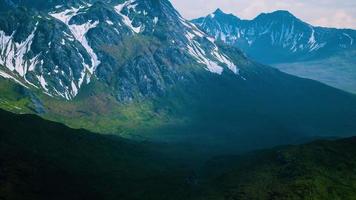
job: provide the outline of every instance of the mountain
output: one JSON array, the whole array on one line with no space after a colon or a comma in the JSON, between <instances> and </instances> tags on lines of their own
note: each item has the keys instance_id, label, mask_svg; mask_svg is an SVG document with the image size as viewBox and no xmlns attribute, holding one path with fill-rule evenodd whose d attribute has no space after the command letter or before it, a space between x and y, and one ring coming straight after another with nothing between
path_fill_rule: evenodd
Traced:
<instances>
[{"instance_id":1,"label":"mountain","mask_svg":"<svg viewBox=\"0 0 356 200\"><path fill-rule=\"evenodd\" d=\"M295 143L319 136L350 136L356 133L356 96L310 80L295 77L250 60L238 49L214 40L180 15L167 0L113 0L31 1L18 1L0 0L8 9L0 12L0 76L0 107L18 113L35 113L49 120L61 122L73 128L84 128L96 132L144 140L171 142L182 142L219 151L240 151L273 146L277 144Z\"/></svg>"},{"instance_id":2,"label":"mountain","mask_svg":"<svg viewBox=\"0 0 356 200\"><path fill-rule=\"evenodd\" d=\"M309 24L297 18L288 11L277 11L270 13L264 13L251 20L243 20L231 14L227 14L218 8L215 12L207 16L192 20L197 26L216 39L226 44L240 48L251 58L257 61L265 64L269 64L284 72L304 78L308 78L322 82L332 86L338 88L354 93L356 88L356 70L355 66L356 44L355 46L356 31L349 29L341 29L318 27Z\"/></svg>"},{"instance_id":3,"label":"mountain","mask_svg":"<svg viewBox=\"0 0 356 200\"><path fill-rule=\"evenodd\" d=\"M356 142L355 138L351 138L334 141L318 141L303 145L281 147L233 156L221 156L208 160L196 161L196 155L202 156L201 150L197 155L195 150L181 148L180 145L166 145L143 142L135 142L112 136L105 136L96 134L83 130L76 130L57 123L47 121L33 115L17 115L0 110L0 178L0 199L102 199L106 200L115 199L129 200L134 199L156 200L165 199L179 200L220 199L351 199L355 196Z\"/></svg>"},{"instance_id":4,"label":"mountain","mask_svg":"<svg viewBox=\"0 0 356 200\"><path fill-rule=\"evenodd\" d=\"M50 95L64 98L69 100L75 97L83 85L89 84L93 76L109 84L113 89L118 100L127 101L138 96L147 96L161 93L167 87L183 78L177 75L178 65L195 65L198 69L203 68L214 73L222 74L224 68L237 75L238 69L227 56L223 54L213 42L196 27L182 18L174 9L168 1L76 1L66 3L54 2L44 4L45 9L40 12L29 7L14 9L3 13L0 28L1 48L0 64L5 66L12 73L3 72L21 81L28 87L40 88ZM181 58L177 62L175 58Z\"/></svg>"},{"instance_id":5,"label":"mountain","mask_svg":"<svg viewBox=\"0 0 356 200\"><path fill-rule=\"evenodd\" d=\"M349 29L340 29L317 27L311 25L297 18L289 12L281 10L270 13L264 13L251 20L243 20L231 14L227 14L218 8L215 12L205 17L199 18L191 21L207 33L215 38L228 44L236 46L242 49L247 55L256 60L263 63L269 64L302 61L313 60L327 57L349 51L356 50L356 44L354 41L356 38L356 31Z\"/></svg>"}]
</instances>

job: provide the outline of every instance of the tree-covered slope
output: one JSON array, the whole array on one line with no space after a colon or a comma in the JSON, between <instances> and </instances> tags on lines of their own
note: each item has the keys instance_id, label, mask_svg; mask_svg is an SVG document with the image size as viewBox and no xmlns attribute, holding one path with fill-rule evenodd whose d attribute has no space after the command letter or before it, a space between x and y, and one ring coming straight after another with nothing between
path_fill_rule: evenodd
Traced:
<instances>
[{"instance_id":1,"label":"tree-covered slope","mask_svg":"<svg viewBox=\"0 0 356 200\"><path fill-rule=\"evenodd\" d=\"M181 146L134 142L116 137L99 135L82 130L71 129L60 124L47 121L33 115L17 115L0 110L0 199L12 200L19 199L87 199L158 200L163 199L176 200L189 200L212 199L216 200L247 199L251 200L280 199L292 200L317 199L355 199L356 167L356 159L355 138L344 139L335 141L319 141L303 145L282 147L234 156L223 156L215 158L202 165L209 157L201 148L186 148Z\"/></svg>"},{"instance_id":2,"label":"tree-covered slope","mask_svg":"<svg viewBox=\"0 0 356 200\"><path fill-rule=\"evenodd\" d=\"M12 200L19 199L128 199L188 199L190 192L190 185L185 181L190 172L174 155L163 153L159 145L154 146L150 144L133 142L114 137L98 135L87 131L71 129L59 124L43 120L33 115L16 115L0 110L0 199Z\"/></svg>"},{"instance_id":3,"label":"tree-covered slope","mask_svg":"<svg viewBox=\"0 0 356 200\"><path fill-rule=\"evenodd\" d=\"M241 156L231 157L223 157L215 159L208 164L210 185L207 189L212 192L208 199L223 199L230 200L234 199L249 200L281 199L288 200L303 200L307 199L320 200L332 200L336 199L349 200L356 199L356 138L350 138L334 141L318 141L305 145L282 147L269 150L265 150Z\"/></svg>"}]
</instances>

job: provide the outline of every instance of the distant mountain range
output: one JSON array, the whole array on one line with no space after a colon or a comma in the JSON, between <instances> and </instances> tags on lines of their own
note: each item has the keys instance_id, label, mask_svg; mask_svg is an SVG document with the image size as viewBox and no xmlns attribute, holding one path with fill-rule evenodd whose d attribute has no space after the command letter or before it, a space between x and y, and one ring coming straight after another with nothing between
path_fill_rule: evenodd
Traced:
<instances>
[{"instance_id":1,"label":"distant mountain range","mask_svg":"<svg viewBox=\"0 0 356 200\"><path fill-rule=\"evenodd\" d=\"M227 14L218 8L215 12L207 16L192 20L197 26L213 37L218 41L241 49L251 58L259 62L270 65L290 74L305 78L313 79L344 90L349 92L356 93L356 31L349 29L341 29L318 27L309 24L297 18L288 11L277 11L270 13L264 13L251 20L243 20L231 14Z\"/></svg>"},{"instance_id":2,"label":"distant mountain range","mask_svg":"<svg viewBox=\"0 0 356 200\"><path fill-rule=\"evenodd\" d=\"M249 57L265 64L269 64L306 61L325 58L347 52L356 50L356 31L349 29L341 29L318 27L309 24L297 18L289 12L280 10L270 13L264 13L251 20L243 20L231 14L227 14L218 8L215 12L206 16L191 21L214 38L227 44L238 47L244 51Z\"/></svg>"}]
</instances>

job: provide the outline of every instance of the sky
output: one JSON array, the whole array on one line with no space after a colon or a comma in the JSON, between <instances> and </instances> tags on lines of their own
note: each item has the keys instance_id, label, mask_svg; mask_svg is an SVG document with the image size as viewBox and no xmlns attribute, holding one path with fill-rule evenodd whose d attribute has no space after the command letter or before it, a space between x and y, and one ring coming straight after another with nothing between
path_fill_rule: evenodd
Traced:
<instances>
[{"instance_id":1,"label":"sky","mask_svg":"<svg viewBox=\"0 0 356 200\"><path fill-rule=\"evenodd\" d=\"M185 18L190 19L208 15L218 8L221 8L224 12L233 14L243 19L252 19L262 12L268 13L277 10L287 10L294 14L297 17L311 24L318 26L342 28L351 28L356 29L356 0L171 0L172 3L176 8Z\"/></svg>"}]
</instances>

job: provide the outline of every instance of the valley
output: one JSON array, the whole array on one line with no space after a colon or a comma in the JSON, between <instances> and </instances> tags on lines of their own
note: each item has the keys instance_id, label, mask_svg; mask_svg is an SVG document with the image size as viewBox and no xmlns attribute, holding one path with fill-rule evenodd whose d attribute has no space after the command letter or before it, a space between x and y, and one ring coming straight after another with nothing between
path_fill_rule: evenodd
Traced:
<instances>
[{"instance_id":1,"label":"valley","mask_svg":"<svg viewBox=\"0 0 356 200\"><path fill-rule=\"evenodd\" d=\"M353 93L356 93L356 84L355 80L356 74L355 61L354 56L355 52L350 52L345 55L335 56L325 59L313 61L300 62L292 63L285 63L272 65L281 71L304 78L316 80L337 88Z\"/></svg>"},{"instance_id":2,"label":"valley","mask_svg":"<svg viewBox=\"0 0 356 200\"><path fill-rule=\"evenodd\" d=\"M355 151L355 138L341 139L335 141L321 140L304 145L276 147L272 149L240 154L233 156L212 156L211 151L202 152L200 148L177 145L169 145L161 143L137 142L123 139L115 136L105 136L96 134L83 130L71 129L60 124L47 121L33 115L17 115L0 110L0 123L8 126L0 126L0 178L0 198L5 199L119 199L182 199L198 200L203 199L248 199L252 200L267 199L351 199L355 194Z\"/></svg>"}]
</instances>

